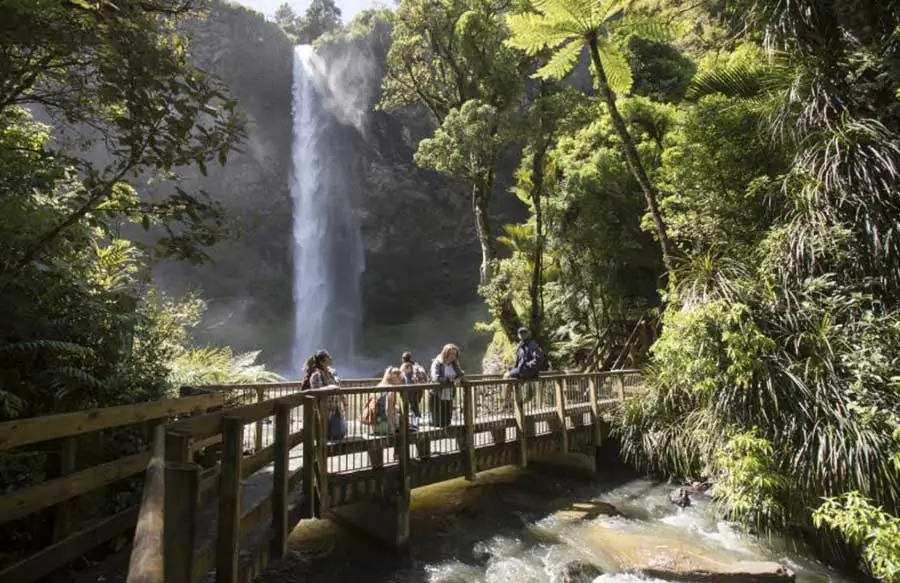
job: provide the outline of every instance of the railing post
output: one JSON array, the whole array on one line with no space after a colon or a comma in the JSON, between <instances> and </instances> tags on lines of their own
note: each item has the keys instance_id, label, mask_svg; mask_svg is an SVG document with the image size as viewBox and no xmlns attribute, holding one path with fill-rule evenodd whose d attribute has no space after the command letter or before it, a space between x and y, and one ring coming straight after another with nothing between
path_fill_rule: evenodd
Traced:
<instances>
[{"instance_id":1,"label":"railing post","mask_svg":"<svg viewBox=\"0 0 900 583\"><path fill-rule=\"evenodd\" d=\"M190 440L188 436L168 431L165 437L165 454L164 521L168 527L164 527L164 571L166 583L191 583L195 534L196 529L200 467L190 462Z\"/></svg>"},{"instance_id":2,"label":"railing post","mask_svg":"<svg viewBox=\"0 0 900 583\"><path fill-rule=\"evenodd\" d=\"M601 447L603 439L602 435L601 416L598 399L596 383L596 377L589 377L589 396L591 407L591 417L593 436L593 446L597 448Z\"/></svg>"},{"instance_id":3,"label":"railing post","mask_svg":"<svg viewBox=\"0 0 900 583\"><path fill-rule=\"evenodd\" d=\"M409 446L409 393L405 392L399 392L400 402L400 414L399 433L396 447L399 447L398 466L399 472L398 481L399 490L397 494L396 537L396 543L402 547L408 543L410 532L410 501L411 479L409 468L410 461Z\"/></svg>"},{"instance_id":4,"label":"railing post","mask_svg":"<svg viewBox=\"0 0 900 583\"><path fill-rule=\"evenodd\" d=\"M264 425L262 417L261 419L256 420L254 430L254 453L259 452L263 447L263 429ZM260 386L255 389L256 393L256 402L261 403L265 401L265 392Z\"/></svg>"},{"instance_id":5,"label":"railing post","mask_svg":"<svg viewBox=\"0 0 900 583\"><path fill-rule=\"evenodd\" d=\"M524 407L524 400L522 384L518 381L514 381L514 405L517 434L519 445L519 467L523 468L527 467L527 448L528 450L527 442L526 419Z\"/></svg>"},{"instance_id":6,"label":"railing post","mask_svg":"<svg viewBox=\"0 0 900 583\"><path fill-rule=\"evenodd\" d=\"M561 434L561 440L560 445L562 453L568 453L569 449L569 438L566 414L565 392L563 389L563 380L557 380L555 383L557 415Z\"/></svg>"},{"instance_id":7,"label":"railing post","mask_svg":"<svg viewBox=\"0 0 900 583\"><path fill-rule=\"evenodd\" d=\"M72 514L74 498L57 504L53 509L53 543L59 542L70 536L72 529ZM55 469L58 476L63 477L76 471L77 437L67 437L60 440L59 459L58 464ZM63 570L57 572L52 579L62 582L68 580L68 574Z\"/></svg>"},{"instance_id":8,"label":"railing post","mask_svg":"<svg viewBox=\"0 0 900 583\"><path fill-rule=\"evenodd\" d=\"M218 529L216 551L216 583L237 583L239 575L238 562L240 546L240 529L242 481L243 423L241 419L236 417L226 417L222 419L223 451L219 482Z\"/></svg>"},{"instance_id":9,"label":"railing post","mask_svg":"<svg viewBox=\"0 0 900 583\"><path fill-rule=\"evenodd\" d=\"M625 401L624 386L624 376L620 373L614 373L614 382L616 383L617 391L617 397L620 403Z\"/></svg>"},{"instance_id":10,"label":"railing post","mask_svg":"<svg viewBox=\"0 0 900 583\"><path fill-rule=\"evenodd\" d=\"M400 406L399 434L397 435L398 461L400 489L401 494L408 492L410 475L409 468L410 459L409 450L409 395L406 391L401 391L396 394L399 396Z\"/></svg>"},{"instance_id":11,"label":"railing post","mask_svg":"<svg viewBox=\"0 0 900 583\"><path fill-rule=\"evenodd\" d=\"M475 418L474 387L466 381L462 381L464 413L464 444L465 474L466 480L473 481L476 479L477 468L476 467L474 430Z\"/></svg>"},{"instance_id":12,"label":"railing post","mask_svg":"<svg viewBox=\"0 0 900 583\"><path fill-rule=\"evenodd\" d=\"M152 456L146 472L139 515L133 538L126 583L165 583L164 565L165 561L164 537L165 487L165 428L160 424L156 424L151 433Z\"/></svg>"},{"instance_id":13,"label":"railing post","mask_svg":"<svg viewBox=\"0 0 900 583\"><path fill-rule=\"evenodd\" d=\"M290 421L291 407L286 404L278 404L275 411L275 428L272 509L272 526L274 534L271 546L271 555L273 559L281 558L286 554L288 533L288 511L290 447Z\"/></svg>"},{"instance_id":14,"label":"railing post","mask_svg":"<svg viewBox=\"0 0 900 583\"><path fill-rule=\"evenodd\" d=\"M315 424L317 437L316 444L316 456L318 504L318 511L317 516L321 517L325 515L329 507L328 474L328 397L316 397L316 404L317 419Z\"/></svg>"},{"instance_id":15,"label":"railing post","mask_svg":"<svg viewBox=\"0 0 900 583\"><path fill-rule=\"evenodd\" d=\"M303 490L306 497L302 515L306 518L316 517L315 488L315 448L316 430L315 417L316 407L315 396L307 395L303 401Z\"/></svg>"}]
</instances>

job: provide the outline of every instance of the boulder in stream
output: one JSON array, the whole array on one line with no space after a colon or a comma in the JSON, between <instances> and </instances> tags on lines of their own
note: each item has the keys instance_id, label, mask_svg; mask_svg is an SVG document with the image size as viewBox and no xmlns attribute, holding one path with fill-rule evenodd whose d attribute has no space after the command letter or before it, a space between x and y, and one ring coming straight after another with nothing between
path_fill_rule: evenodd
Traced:
<instances>
[{"instance_id":1,"label":"boulder in stream","mask_svg":"<svg viewBox=\"0 0 900 583\"><path fill-rule=\"evenodd\" d=\"M789 569L778 563L763 561L730 561L726 555L719 556L678 538L638 533L596 525L589 525L587 533L587 541L590 546L607 555L617 563L622 571L636 573L669 581L688 581L700 583L792 583L796 575Z\"/></svg>"},{"instance_id":2,"label":"boulder in stream","mask_svg":"<svg viewBox=\"0 0 900 583\"><path fill-rule=\"evenodd\" d=\"M668 498L671 503L681 508L685 508L692 505L692 503L689 492L687 488L679 488L669 494Z\"/></svg>"},{"instance_id":3,"label":"boulder in stream","mask_svg":"<svg viewBox=\"0 0 900 583\"><path fill-rule=\"evenodd\" d=\"M562 570L562 583L591 583L604 572L598 567L586 561L580 560L575 560L566 564Z\"/></svg>"},{"instance_id":4,"label":"boulder in stream","mask_svg":"<svg viewBox=\"0 0 900 583\"><path fill-rule=\"evenodd\" d=\"M620 516L620 513L616 507L611 504L599 501L579 501L570 503L557 510L553 515L559 519L569 521L592 520L600 516Z\"/></svg>"}]
</instances>

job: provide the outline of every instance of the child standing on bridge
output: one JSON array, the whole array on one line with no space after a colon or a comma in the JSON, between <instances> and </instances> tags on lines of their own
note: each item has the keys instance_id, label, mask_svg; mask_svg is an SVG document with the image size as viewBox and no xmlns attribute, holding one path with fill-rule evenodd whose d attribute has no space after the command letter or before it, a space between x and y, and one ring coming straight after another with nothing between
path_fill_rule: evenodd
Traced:
<instances>
[{"instance_id":1,"label":"child standing on bridge","mask_svg":"<svg viewBox=\"0 0 900 583\"><path fill-rule=\"evenodd\" d=\"M432 382L443 385L441 389L430 391L429 401L432 415L432 425L439 427L446 427L450 425L452 419L455 384L462 380L464 373L459 362L460 350L455 344L446 344L432 362L430 374Z\"/></svg>"}]
</instances>

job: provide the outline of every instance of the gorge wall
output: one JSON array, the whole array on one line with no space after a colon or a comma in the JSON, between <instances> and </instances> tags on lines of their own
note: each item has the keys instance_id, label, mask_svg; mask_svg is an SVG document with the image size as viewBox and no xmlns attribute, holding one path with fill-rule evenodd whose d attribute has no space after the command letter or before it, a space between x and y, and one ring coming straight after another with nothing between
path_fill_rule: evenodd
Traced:
<instances>
[{"instance_id":1,"label":"gorge wall","mask_svg":"<svg viewBox=\"0 0 900 583\"><path fill-rule=\"evenodd\" d=\"M476 339L471 327L476 319L485 316L476 292L479 253L466 185L416 167L411 159L419 140L432 132L427 117L415 110L388 113L371 110L377 102L385 44L363 42L350 46L326 46L323 56L335 66L336 75L351 74L369 113L362 130L335 122L328 132L347 169L340 182L357 193L358 208L346 211L360 213L366 262L362 283L364 316L363 351L374 357L397 359L402 348L413 348L423 361L447 340L483 347L485 339ZM248 139L223 168L210 168L207 176L193 175L189 180L221 201L238 220L244 231L239 239L222 243L211 250L212 263L197 267L179 263L159 264L154 275L164 288L176 294L198 287L210 303L201 340L233 346L236 350L263 349L262 359L277 370L288 368L292 329L291 206L290 193L292 124L291 120L292 44L279 28L257 13L238 5L213 3L207 18L187 24L192 35L191 54L201 68L220 76L248 119ZM525 216L519 202L505 193L511 171L501 173L492 207L494 229Z\"/></svg>"}]
</instances>

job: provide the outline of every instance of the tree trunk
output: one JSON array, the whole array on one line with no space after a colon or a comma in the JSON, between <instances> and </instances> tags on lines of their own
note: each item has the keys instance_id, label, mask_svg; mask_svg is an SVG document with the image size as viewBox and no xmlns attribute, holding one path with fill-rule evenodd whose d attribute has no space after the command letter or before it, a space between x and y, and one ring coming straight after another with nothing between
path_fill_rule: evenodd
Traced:
<instances>
[{"instance_id":1,"label":"tree trunk","mask_svg":"<svg viewBox=\"0 0 900 583\"><path fill-rule=\"evenodd\" d=\"M658 204L658 192L650 180L646 172L638 154L632 138L617 107L615 97L610 87L600 57L596 35L592 35L589 39L589 45L592 59L597 75L598 85L608 108L612 121L614 129L621 139L625 156L643 192L655 226L660 245L663 262L667 271L671 274L673 270L671 255L671 247L666 228Z\"/></svg>"},{"instance_id":2,"label":"tree trunk","mask_svg":"<svg viewBox=\"0 0 900 583\"><path fill-rule=\"evenodd\" d=\"M476 234L480 244L482 253L482 259L480 267L480 285L488 285L493 278L493 267L492 263L496 257L496 253L492 236L488 212L490 195L493 181L493 173L489 172L488 176L483 180L472 181L472 206L475 219Z\"/></svg>"},{"instance_id":3,"label":"tree trunk","mask_svg":"<svg viewBox=\"0 0 900 583\"><path fill-rule=\"evenodd\" d=\"M493 185L493 173L491 169L483 179L474 181L472 185L472 204L477 236L482 249L482 262L480 268L480 285L488 285L494 279L493 262L496 257L496 253L488 215L489 200ZM517 329L519 325L519 319L508 292L499 301L495 315L502 328L505 335L512 342L517 342Z\"/></svg>"},{"instance_id":4,"label":"tree trunk","mask_svg":"<svg viewBox=\"0 0 900 583\"><path fill-rule=\"evenodd\" d=\"M542 143L534 154L532 161L532 190L531 194L535 215L535 246L533 256L533 270L530 284L531 318L530 326L533 335L541 337L542 323L542 280L544 243L543 238L542 204L541 199L543 194L544 174L544 163L546 155L546 143Z\"/></svg>"}]
</instances>

